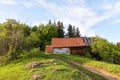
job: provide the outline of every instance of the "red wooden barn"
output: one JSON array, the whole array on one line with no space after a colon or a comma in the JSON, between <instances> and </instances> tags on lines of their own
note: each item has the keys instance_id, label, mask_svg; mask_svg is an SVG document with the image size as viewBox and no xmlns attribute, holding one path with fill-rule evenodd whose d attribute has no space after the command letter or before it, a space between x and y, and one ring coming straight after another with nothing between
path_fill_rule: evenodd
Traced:
<instances>
[{"instance_id":1,"label":"red wooden barn","mask_svg":"<svg viewBox=\"0 0 120 80\"><path fill-rule=\"evenodd\" d=\"M75 54L84 55L86 53L86 49L90 48L90 43L91 45L92 41L89 37L81 37L77 38L53 38L52 41L52 45L46 45L46 47L45 51L48 52L59 54L59 53L70 54Z\"/></svg>"}]
</instances>

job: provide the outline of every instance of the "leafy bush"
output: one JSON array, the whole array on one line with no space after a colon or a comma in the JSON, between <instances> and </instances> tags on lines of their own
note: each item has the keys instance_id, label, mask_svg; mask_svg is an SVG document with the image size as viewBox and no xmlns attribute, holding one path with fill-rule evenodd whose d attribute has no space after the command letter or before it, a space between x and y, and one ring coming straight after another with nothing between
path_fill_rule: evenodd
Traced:
<instances>
[{"instance_id":1,"label":"leafy bush","mask_svg":"<svg viewBox=\"0 0 120 80\"><path fill-rule=\"evenodd\" d=\"M94 45L93 43L91 47L92 49L92 53L90 54L94 57L92 58L96 57L94 58L98 57L99 59L99 56L102 60L107 62L120 64L120 51L115 44L108 42L107 40L97 36L98 37L94 37L93 40Z\"/></svg>"},{"instance_id":2,"label":"leafy bush","mask_svg":"<svg viewBox=\"0 0 120 80\"><path fill-rule=\"evenodd\" d=\"M26 57L24 58L29 57L39 56L40 54L40 48L34 48L29 51L26 51L24 50L21 56L22 57Z\"/></svg>"},{"instance_id":3,"label":"leafy bush","mask_svg":"<svg viewBox=\"0 0 120 80\"><path fill-rule=\"evenodd\" d=\"M9 61L9 57L7 56L0 56L0 64L3 64L1 65L8 63Z\"/></svg>"}]
</instances>

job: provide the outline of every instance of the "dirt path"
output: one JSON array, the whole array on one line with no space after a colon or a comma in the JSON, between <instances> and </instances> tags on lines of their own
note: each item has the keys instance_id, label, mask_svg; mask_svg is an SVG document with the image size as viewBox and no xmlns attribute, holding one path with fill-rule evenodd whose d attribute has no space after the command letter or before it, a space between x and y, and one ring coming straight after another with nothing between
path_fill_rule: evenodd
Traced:
<instances>
[{"instance_id":1,"label":"dirt path","mask_svg":"<svg viewBox=\"0 0 120 80\"><path fill-rule=\"evenodd\" d=\"M102 76L109 80L120 80L120 78L118 78L109 74L99 71L89 67L85 66L84 66L81 64L77 62L73 61L70 62L73 64L79 66L87 70L97 74Z\"/></svg>"},{"instance_id":2,"label":"dirt path","mask_svg":"<svg viewBox=\"0 0 120 80\"><path fill-rule=\"evenodd\" d=\"M67 59L61 58L59 57L59 59L60 59L64 61L64 60L77 66L81 67L91 72L98 74L98 75L103 76L105 78L109 80L120 80L120 77L114 76L106 73L102 71L104 71L96 70L96 69L92 68L91 67L85 66L78 62L75 61L67 60ZM58 57L58 56L57 56ZM57 59L58 59L58 58Z\"/></svg>"}]
</instances>

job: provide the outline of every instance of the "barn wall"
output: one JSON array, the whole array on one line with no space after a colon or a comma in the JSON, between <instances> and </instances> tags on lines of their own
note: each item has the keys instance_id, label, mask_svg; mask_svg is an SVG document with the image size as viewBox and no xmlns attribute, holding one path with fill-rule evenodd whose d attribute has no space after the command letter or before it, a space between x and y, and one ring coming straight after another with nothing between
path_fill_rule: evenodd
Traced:
<instances>
[{"instance_id":1,"label":"barn wall","mask_svg":"<svg viewBox=\"0 0 120 80\"><path fill-rule=\"evenodd\" d=\"M85 55L86 53L86 51L87 47L71 47L70 49L70 53L73 54L81 55Z\"/></svg>"},{"instance_id":2,"label":"barn wall","mask_svg":"<svg viewBox=\"0 0 120 80\"><path fill-rule=\"evenodd\" d=\"M46 45L45 50L45 52L52 53L52 51L53 47L50 45Z\"/></svg>"},{"instance_id":3,"label":"barn wall","mask_svg":"<svg viewBox=\"0 0 120 80\"><path fill-rule=\"evenodd\" d=\"M70 49L68 48L54 48L53 51L54 54L62 54L60 53L66 54L70 54Z\"/></svg>"}]
</instances>

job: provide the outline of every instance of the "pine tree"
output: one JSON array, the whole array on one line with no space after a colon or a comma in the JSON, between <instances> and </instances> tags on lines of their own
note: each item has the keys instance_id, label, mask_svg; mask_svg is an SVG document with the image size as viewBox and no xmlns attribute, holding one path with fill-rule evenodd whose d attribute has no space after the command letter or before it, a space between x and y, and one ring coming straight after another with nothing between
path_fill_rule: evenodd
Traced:
<instances>
[{"instance_id":1,"label":"pine tree","mask_svg":"<svg viewBox=\"0 0 120 80\"><path fill-rule=\"evenodd\" d=\"M78 26L76 29L76 33L75 37L81 37L81 36Z\"/></svg>"},{"instance_id":2,"label":"pine tree","mask_svg":"<svg viewBox=\"0 0 120 80\"><path fill-rule=\"evenodd\" d=\"M50 26L52 24L50 19L48 23Z\"/></svg>"},{"instance_id":3,"label":"pine tree","mask_svg":"<svg viewBox=\"0 0 120 80\"><path fill-rule=\"evenodd\" d=\"M71 37L78 37L76 35L76 31L75 26L73 26L70 24L69 23L68 30L68 36Z\"/></svg>"},{"instance_id":4,"label":"pine tree","mask_svg":"<svg viewBox=\"0 0 120 80\"><path fill-rule=\"evenodd\" d=\"M75 37L76 33L75 29L75 25L74 27L73 25L72 32L73 37Z\"/></svg>"},{"instance_id":5,"label":"pine tree","mask_svg":"<svg viewBox=\"0 0 120 80\"><path fill-rule=\"evenodd\" d=\"M63 23L59 21L58 22L56 28L57 26L57 37L60 38L64 38L64 32L63 28L64 30Z\"/></svg>"},{"instance_id":6,"label":"pine tree","mask_svg":"<svg viewBox=\"0 0 120 80\"><path fill-rule=\"evenodd\" d=\"M69 23L68 30L68 35L69 37L73 37L72 25L70 24Z\"/></svg>"}]
</instances>

